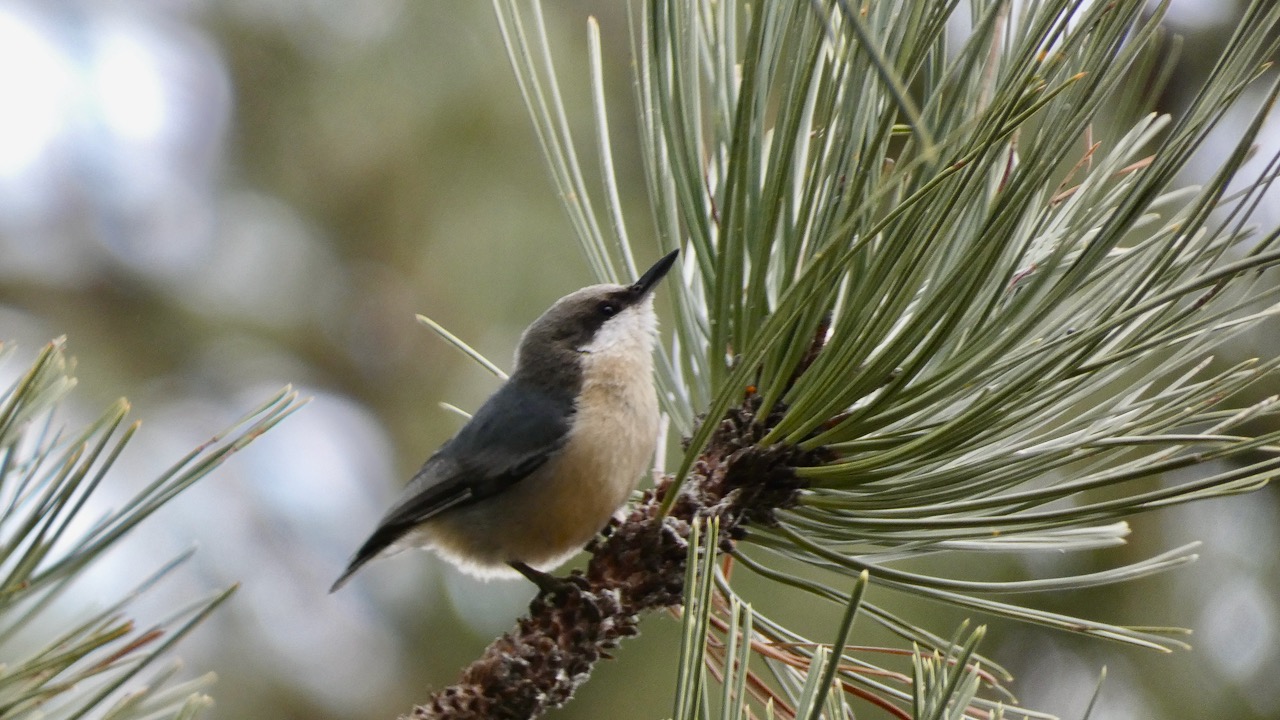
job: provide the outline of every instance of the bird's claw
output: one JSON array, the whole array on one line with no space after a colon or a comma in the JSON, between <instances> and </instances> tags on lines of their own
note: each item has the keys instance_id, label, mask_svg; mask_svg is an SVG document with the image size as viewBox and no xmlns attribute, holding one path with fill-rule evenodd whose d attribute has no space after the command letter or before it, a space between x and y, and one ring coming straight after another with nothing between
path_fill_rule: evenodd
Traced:
<instances>
[{"instance_id":1,"label":"bird's claw","mask_svg":"<svg viewBox=\"0 0 1280 720\"><path fill-rule=\"evenodd\" d=\"M510 562L510 566L537 586L539 590L536 600L583 591L589 589L589 582L580 574L572 574L566 577L557 577L545 572L533 568L522 562Z\"/></svg>"}]
</instances>

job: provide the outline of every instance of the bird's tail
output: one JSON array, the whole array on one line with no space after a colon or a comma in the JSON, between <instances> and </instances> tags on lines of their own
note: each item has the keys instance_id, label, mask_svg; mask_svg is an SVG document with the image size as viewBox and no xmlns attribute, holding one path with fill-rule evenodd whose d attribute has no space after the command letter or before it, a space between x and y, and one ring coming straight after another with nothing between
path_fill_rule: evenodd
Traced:
<instances>
[{"instance_id":1,"label":"bird's tail","mask_svg":"<svg viewBox=\"0 0 1280 720\"><path fill-rule=\"evenodd\" d=\"M334 593L346 584L354 573L360 569L371 557L365 558L355 557L350 563L346 569L337 579L329 589L329 593Z\"/></svg>"},{"instance_id":2,"label":"bird's tail","mask_svg":"<svg viewBox=\"0 0 1280 720\"><path fill-rule=\"evenodd\" d=\"M370 561L379 557L394 553L397 549L394 544L405 532L404 528L397 526L390 526L382 525L374 532L355 554L346 569L331 586L329 593L335 592L345 585L353 574Z\"/></svg>"}]
</instances>

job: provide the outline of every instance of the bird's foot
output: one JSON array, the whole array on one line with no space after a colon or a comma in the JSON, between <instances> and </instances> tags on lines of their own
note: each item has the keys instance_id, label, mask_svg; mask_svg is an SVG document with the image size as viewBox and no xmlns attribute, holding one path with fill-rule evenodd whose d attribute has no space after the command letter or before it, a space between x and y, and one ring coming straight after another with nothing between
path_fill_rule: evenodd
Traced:
<instances>
[{"instance_id":1,"label":"bird's foot","mask_svg":"<svg viewBox=\"0 0 1280 720\"><path fill-rule=\"evenodd\" d=\"M587 590L589 585L586 579L578 573L564 577L557 577L545 572L533 568L523 562L513 561L508 564L538 587L540 592L535 600L552 597L558 595L566 595Z\"/></svg>"}]
</instances>

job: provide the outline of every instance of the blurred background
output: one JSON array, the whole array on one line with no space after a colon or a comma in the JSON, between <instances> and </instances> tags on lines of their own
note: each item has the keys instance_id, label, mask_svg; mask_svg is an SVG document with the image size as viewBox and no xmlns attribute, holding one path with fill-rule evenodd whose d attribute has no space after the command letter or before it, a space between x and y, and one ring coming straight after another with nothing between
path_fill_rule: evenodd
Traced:
<instances>
[{"instance_id":1,"label":"blurred background","mask_svg":"<svg viewBox=\"0 0 1280 720\"><path fill-rule=\"evenodd\" d=\"M326 589L409 475L461 422L436 403L475 408L497 380L415 323L414 313L429 314L505 367L521 329L555 298L591 281L547 177L488 3L435 0L0 0L0 338L20 346L2 369L7 380L48 340L64 333L79 364L72 413L90 417L119 395L128 395L144 424L109 488L119 499L286 382L314 398L311 404L146 524L74 600L87 604L122 593L171 556L198 542L197 561L143 602L143 618L237 581L241 592L181 647L190 672L217 671L213 718L393 718L444 685L517 617L534 591L524 582L477 583L418 552L373 565L336 596ZM1273 488L1250 496L1180 508L1136 521L1135 542L1120 551L1068 557L1015 557L977 571L1011 578L1088 571L1203 538L1201 561L1188 570L1131 585L1032 600L1036 605L1117 622L1195 627L1195 652L1167 656L1013 626L994 627L982 649L1020 675L1012 689L1027 705L1071 717L1082 715L1103 664L1110 668L1095 718L1280 718L1280 504ZM602 21L618 167L635 220L648 221L635 149L625 4L568 0L546 6L573 124L587 140L585 17ZM605 663L559 718L652 718L667 715L677 622L653 616L613 663ZM1186 37L1183 58L1163 111L1183 107L1233 25L1241 2L1176 0L1168 26ZM764 610L823 640L839 611L801 596L768 594L745 578ZM964 618L955 611L883 594L876 600L945 636ZM1226 349L1235 358L1276 355L1275 327ZM855 629L854 643L884 641L865 624ZM1257 216L1268 227L1278 222L1274 203ZM1245 122L1251 105L1229 116L1229 123ZM1203 170L1222 157L1209 144Z\"/></svg>"}]
</instances>

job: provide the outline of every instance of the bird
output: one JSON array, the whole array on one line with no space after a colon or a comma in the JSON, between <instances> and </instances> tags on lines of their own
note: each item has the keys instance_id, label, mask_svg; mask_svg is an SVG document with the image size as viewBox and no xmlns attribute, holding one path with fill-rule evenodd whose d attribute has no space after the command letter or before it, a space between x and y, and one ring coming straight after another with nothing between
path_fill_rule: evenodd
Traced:
<instances>
[{"instance_id":1,"label":"bird","mask_svg":"<svg viewBox=\"0 0 1280 720\"><path fill-rule=\"evenodd\" d=\"M466 573L483 579L525 576L545 592L555 591L562 583L548 574L573 556L606 527L652 465L659 432L659 409L653 377L653 354L658 335L653 290L676 262L679 249L666 254L630 285L595 284L562 297L525 329L517 346L512 374L451 439L425 461L331 587L334 593L369 561L412 547L427 547Z\"/></svg>"}]
</instances>

